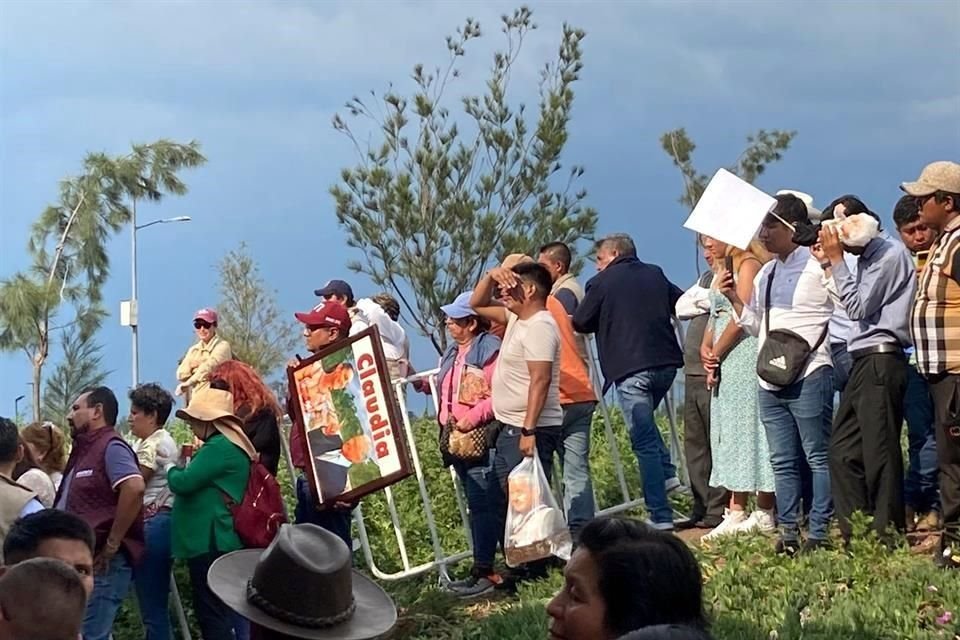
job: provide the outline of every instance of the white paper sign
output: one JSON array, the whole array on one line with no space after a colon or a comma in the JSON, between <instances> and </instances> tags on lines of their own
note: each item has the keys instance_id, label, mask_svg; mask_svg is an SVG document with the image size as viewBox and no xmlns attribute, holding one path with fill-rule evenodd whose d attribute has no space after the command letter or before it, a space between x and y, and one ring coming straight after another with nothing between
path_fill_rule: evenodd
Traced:
<instances>
[{"instance_id":1,"label":"white paper sign","mask_svg":"<svg viewBox=\"0 0 960 640\"><path fill-rule=\"evenodd\" d=\"M685 223L684 227L745 250L756 234L764 217L776 203L775 199L725 169L720 169L713 177Z\"/></svg>"}]
</instances>

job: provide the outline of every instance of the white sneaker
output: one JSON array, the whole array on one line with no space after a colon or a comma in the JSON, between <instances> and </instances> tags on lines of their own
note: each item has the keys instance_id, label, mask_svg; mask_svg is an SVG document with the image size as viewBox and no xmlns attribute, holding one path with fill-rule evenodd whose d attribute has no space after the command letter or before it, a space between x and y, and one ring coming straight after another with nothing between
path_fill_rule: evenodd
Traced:
<instances>
[{"instance_id":1,"label":"white sneaker","mask_svg":"<svg viewBox=\"0 0 960 640\"><path fill-rule=\"evenodd\" d=\"M726 509L721 524L703 536L703 540L713 540L725 535L730 535L736 532L738 527L747 520L747 515L741 510L734 510Z\"/></svg>"},{"instance_id":2,"label":"white sneaker","mask_svg":"<svg viewBox=\"0 0 960 640\"><path fill-rule=\"evenodd\" d=\"M665 490L668 495L674 494L683 495L692 495L691 489L680 482L679 478L673 476L665 481Z\"/></svg>"},{"instance_id":3,"label":"white sneaker","mask_svg":"<svg viewBox=\"0 0 960 640\"><path fill-rule=\"evenodd\" d=\"M735 532L754 532L771 533L775 531L776 527L772 511L760 509L755 509L746 520L736 526Z\"/></svg>"}]
</instances>

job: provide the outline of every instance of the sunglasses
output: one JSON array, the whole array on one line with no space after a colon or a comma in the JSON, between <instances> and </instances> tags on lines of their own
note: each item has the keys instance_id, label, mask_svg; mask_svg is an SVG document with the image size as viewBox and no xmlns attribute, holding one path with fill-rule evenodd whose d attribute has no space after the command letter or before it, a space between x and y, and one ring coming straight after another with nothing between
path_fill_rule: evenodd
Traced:
<instances>
[{"instance_id":1,"label":"sunglasses","mask_svg":"<svg viewBox=\"0 0 960 640\"><path fill-rule=\"evenodd\" d=\"M210 323L205 321L199 320L195 320L194 325L195 329L208 329L214 326Z\"/></svg>"}]
</instances>

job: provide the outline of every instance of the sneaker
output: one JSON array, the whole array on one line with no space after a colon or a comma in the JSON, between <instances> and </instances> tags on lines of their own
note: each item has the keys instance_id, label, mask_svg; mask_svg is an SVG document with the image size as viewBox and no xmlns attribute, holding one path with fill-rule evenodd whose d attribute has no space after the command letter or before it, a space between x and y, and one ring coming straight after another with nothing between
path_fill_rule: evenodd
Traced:
<instances>
[{"instance_id":1,"label":"sneaker","mask_svg":"<svg viewBox=\"0 0 960 640\"><path fill-rule=\"evenodd\" d=\"M775 548L775 552L781 555L785 555L789 557L794 557L800 550L800 545L798 540L794 539L784 539L782 538L777 541Z\"/></svg>"},{"instance_id":2,"label":"sneaker","mask_svg":"<svg viewBox=\"0 0 960 640\"><path fill-rule=\"evenodd\" d=\"M726 509L724 515L722 522L715 528L703 536L702 540L713 540L725 535L729 535L735 533L738 526L745 522L747 518L746 514L741 510L734 510Z\"/></svg>"},{"instance_id":3,"label":"sneaker","mask_svg":"<svg viewBox=\"0 0 960 640\"><path fill-rule=\"evenodd\" d=\"M665 482L665 489L667 494L671 495L675 494L688 496L693 494L690 488L682 484L678 478L675 476L667 479Z\"/></svg>"},{"instance_id":4,"label":"sneaker","mask_svg":"<svg viewBox=\"0 0 960 640\"><path fill-rule=\"evenodd\" d=\"M672 521L668 522L655 522L649 519L643 520L646 525L657 530L662 531L667 531L671 532L674 531L675 527L674 523Z\"/></svg>"},{"instance_id":5,"label":"sneaker","mask_svg":"<svg viewBox=\"0 0 960 640\"><path fill-rule=\"evenodd\" d=\"M475 576L466 581L462 581L461 585L454 589L454 583L448 584L448 589L457 597L461 599L469 599L488 594L494 591L503 580L498 574L491 574L490 575L478 577Z\"/></svg>"},{"instance_id":6,"label":"sneaker","mask_svg":"<svg viewBox=\"0 0 960 640\"><path fill-rule=\"evenodd\" d=\"M807 554L822 549L830 549L830 542L825 539L808 538L803 544L800 550L800 553Z\"/></svg>"},{"instance_id":7,"label":"sneaker","mask_svg":"<svg viewBox=\"0 0 960 640\"><path fill-rule=\"evenodd\" d=\"M733 532L752 532L771 533L776 530L775 520L772 511L760 509L755 509L746 520L736 526Z\"/></svg>"}]
</instances>

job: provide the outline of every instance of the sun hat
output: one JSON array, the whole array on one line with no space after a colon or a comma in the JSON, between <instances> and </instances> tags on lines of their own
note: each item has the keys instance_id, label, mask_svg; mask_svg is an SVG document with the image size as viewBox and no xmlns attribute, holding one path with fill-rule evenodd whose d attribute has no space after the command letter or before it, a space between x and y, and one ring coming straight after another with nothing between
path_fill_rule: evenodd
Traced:
<instances>
[{"instance_id":1,"label":"sun hat","mask_svg":"<svg viewBox=\"0 0 960 640\"><path fill-rule=\"evenodd\" d=\"M242 425L242 420L233 413L233 394L228 391L206 387L196 390L191 396L190 402L186 408L177 410L176 417L189 422L210 422L222 434L229 440L244 451L251 460L257 457L257 452L243 430Z\"/></svg>"},{"instance_id":2,"label":"sun hat","mask_svg":"<svg viewBox=\"0 0 960 640\"><path fill-rule=\"evenodd\" d=\"M231 552L217 559L208 571L208 587L231 609L256 625L295 638L331 640L366 640L383 635L393 627L397 619L396 606L379 585L351 567L351 556L347 545L336 535L314 524L283 524L273 542L264 550L254 549Z\"/></svg>"},{"instance_id":3,"label":"sun hat","mask_svg":"<svg viewBox=\"0 0 960 640\"><path fill-rule=\"evenodd\" d=\"M936 161L925 166L917 180L913 182L906 182L901 184L901 189L909 195L917 197L923 197L931 195L938 191L942 191L955 194L960 193L960 164L949 161Z\"/></svg>"}]
</instances>

